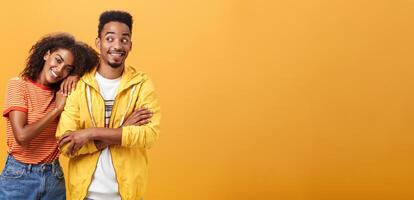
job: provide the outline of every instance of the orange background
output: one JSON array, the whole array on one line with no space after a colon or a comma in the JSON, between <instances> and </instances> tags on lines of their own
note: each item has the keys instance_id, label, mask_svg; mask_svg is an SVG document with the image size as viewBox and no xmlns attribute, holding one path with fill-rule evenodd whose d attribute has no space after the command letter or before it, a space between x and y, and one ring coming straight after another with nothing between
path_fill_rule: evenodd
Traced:
<instances>
[{"instance_id":1,"label":"orange background","mask_svg":"<svg viewBox=\"0 0 414 200\"><path fill-rule=\"evenodd\" d=\"M290 200L393 200L414 199L414 139L412 122L414 118L413 74L414 58L414 0L372 0L278 1L229 0L121 1L117 0L97 1L49 1L40 0L28 2L4 1L0 9L0 67L0 96L3 103L6 80L22 71L29 48L42 36L50 32L65 31L92 45L96 36L99 13L108 9L129 10L134 17L133 50L126 62L148 73L153 79L162 105L163 121L160 141L150 152L150 174L148 190L144 199L160 200L175 199L186 200L273 199ZM3 165L6 154L4 121L0 128L0 161Z\"/></svg>"}]
</instances>

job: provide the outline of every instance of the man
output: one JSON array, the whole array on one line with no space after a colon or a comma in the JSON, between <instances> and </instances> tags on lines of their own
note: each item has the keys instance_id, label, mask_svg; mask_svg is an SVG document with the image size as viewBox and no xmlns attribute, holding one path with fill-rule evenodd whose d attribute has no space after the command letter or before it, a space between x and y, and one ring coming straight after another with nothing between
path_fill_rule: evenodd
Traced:
<instances>
[{"instance_id":1,"label":"man","mask_svg":"<svg viewBox=\"0 0 414 200\"><path fill-rule=\"evenodd\" d=\"M147 157L146 152L159 137L159 128L160 116L158 102L154 94L154 88L152 82L146 74L137 71L133 68L125 65L125 61L132 46L131 38L132 28L132 16L128 13L121 11L108 11L101 14L99 21L98 34L96 45L100 52L100 64L92 71L84 75L78 83L75 90L68 98L57 129L57 135L60 139L61 152L70 157L69 162L68 187L71 199L78 200L89 199L98 200L103 199L108 200L117 199L130 200L141 199L146 186L147 172Z\"/></svg>"}]
</instances>

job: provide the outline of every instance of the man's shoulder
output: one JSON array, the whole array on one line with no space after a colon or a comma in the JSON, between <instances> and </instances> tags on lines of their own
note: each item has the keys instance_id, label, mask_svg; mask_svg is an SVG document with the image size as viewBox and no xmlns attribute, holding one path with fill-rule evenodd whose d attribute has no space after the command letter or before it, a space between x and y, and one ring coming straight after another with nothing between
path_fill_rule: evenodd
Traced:
<instances>
[{"instance_id":1,"label":"man's shoulder","mask_svg":"<svg viewBox=\"0 0 414 200\"><path fill-rule=\"evenodd\" d=\"M82 91L86 90L84 89L86 84L82 79L82 77L76 84L75 88L73 90L69 96L73 98L74 97L78 98L83 94L85 93Z\"/></svg>"},{"instance_id":2,"label":"man's shoulder","mask_svg":"<svg viewBox=\"0 0 414 200\"><path fill-rule=\"evenodd\" d=\"M144 80L144 81L148 79L149 79L149 77L146 72L139 70L136 68L132 66L129 65L125 67L125 69L124 73L125 73L128 75L123 77L125 78L132 81L136 82L140 82Z\"/></svg>"}]
</instances>

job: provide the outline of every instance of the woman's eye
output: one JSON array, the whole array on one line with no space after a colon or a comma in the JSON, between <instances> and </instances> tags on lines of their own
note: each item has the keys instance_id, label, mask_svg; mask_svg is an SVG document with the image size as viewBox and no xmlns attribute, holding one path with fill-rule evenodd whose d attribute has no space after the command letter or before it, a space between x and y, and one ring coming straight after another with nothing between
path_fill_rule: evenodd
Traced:
<instances>
[{"instance_id":1,"label":"woman's eye","mask_svg":"<svg viewBox=\"0 0 414 200\"><path fill-rule=\"evenodd\" d=\"M62 63L62 60L58 58L56 58L57 63L60 63L58 64Z\"/></svg>"}]
</instances>

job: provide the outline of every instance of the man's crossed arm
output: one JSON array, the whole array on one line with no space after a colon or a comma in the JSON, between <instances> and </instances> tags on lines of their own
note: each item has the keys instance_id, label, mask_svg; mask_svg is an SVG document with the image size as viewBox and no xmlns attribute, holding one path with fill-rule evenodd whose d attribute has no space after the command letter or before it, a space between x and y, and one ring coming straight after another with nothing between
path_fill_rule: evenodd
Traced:
<instances>
[{"instance_id":1,"label":"man's crossed arm","mask_svg":"<svg viewBox=\"0 0 414 200\"><path fill-rule=\"evenodd\" d=\"M96 148L100 150L110 145L120 145L122 141L122 127L129 126L139 126L144 125L149 123L153 113L146 108L140 108L132 113L119 128L89 128L68 132L67 132L59 138L59 148L62 149L66 144L68 145L66 153L70 156L73 156L79 149L90 141L94 141Z\"/></svg>"}]
</instances>

